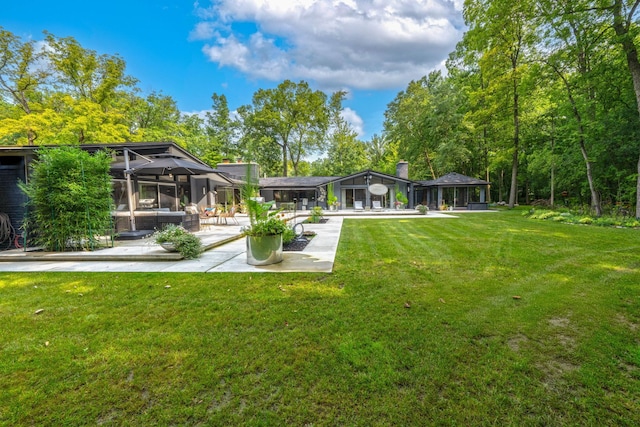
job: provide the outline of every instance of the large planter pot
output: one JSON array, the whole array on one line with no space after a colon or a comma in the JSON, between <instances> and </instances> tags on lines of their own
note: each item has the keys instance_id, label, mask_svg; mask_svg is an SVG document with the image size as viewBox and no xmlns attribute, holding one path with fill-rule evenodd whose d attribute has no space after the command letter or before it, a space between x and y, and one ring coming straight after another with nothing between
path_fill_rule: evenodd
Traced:
<instances>
[{"instance_id":1,"label":"large planter pot","mask_svg":"<svg viewBox=\"0 0 640 427\"><path fill-rule=\"evenodd\" d=\"M247 263L250 265L266 265L278 263L283 260L283 247L282 234L277 235L261 236L246 236L247 256Z\"/></svg>"}]
</instances>

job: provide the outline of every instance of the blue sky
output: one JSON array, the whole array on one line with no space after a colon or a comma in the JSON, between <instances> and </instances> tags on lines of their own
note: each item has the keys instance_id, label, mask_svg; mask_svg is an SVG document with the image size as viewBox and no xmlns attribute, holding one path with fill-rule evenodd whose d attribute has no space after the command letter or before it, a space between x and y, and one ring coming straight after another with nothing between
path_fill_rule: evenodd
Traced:
<instances>
[{"instance_id":1,"label":"blue sky","mask_svg":"<svg viewBox=\"0 0 640 427\"><path fill-rule=\"evenodd\" d=\"M185 114L201 112L211 109L211 96L214 92L226 95L231 110L250 103L253 94L257 89L274 87L284 80L307 81L312 87L328 94L337 90L348 91L344 115L365 141L381 131L387 104L412 80L418 79L435 69L442 69L447 57L463 35L462 0L202 0L198 1L162 0L114 0L107 2L45 1L32 0L27 3L9 2L3 5L1 27L24 39L42 40L44 29L57 37L73 37L85 48L94 50L100 54L118 54L126 61L128 74L138 79L144 95L154 91L171 96Z\"/></svg>"}]
</instances>

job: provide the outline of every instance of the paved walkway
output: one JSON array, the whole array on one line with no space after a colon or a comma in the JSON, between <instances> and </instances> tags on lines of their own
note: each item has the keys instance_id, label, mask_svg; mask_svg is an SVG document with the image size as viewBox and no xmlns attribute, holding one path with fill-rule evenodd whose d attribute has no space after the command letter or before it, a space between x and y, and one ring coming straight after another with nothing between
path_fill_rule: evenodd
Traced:
<instances>
[{"instance_id":1,"label":"paved walkway","mask_svg":"<svg viewBox=\"0 0 640 427\"><path fill-rule=\"evenodd\" d=\"M140 240L116 242L115 247L102 249L91 252L27 252L18 249L0 252L0 271L9 272L34 272L38 271L57 272L200 272L208 273L227 272L332 272L335 256L344 218L370 219L395 218L400 214L389 210L388 212L343 212L339 215L327 214L328 222L324 224L304 224L305 231L314 231L318 234L312 239L303 251L284 252L283 262L267 266L251 266L246 263L246 244L241 232L241 227L248 224L247 216L239 216L239 225L214 225L197 232L207 250L197 260L182 260L179 254L166 252L149 238ZM412 217L425 219L442 218L455 218L458 211L444 213L431 212L427 215L421 215L402 213L402 217ZM303 221L304 217L298 217L297 221Z\"/></svg>"}]
</instances>

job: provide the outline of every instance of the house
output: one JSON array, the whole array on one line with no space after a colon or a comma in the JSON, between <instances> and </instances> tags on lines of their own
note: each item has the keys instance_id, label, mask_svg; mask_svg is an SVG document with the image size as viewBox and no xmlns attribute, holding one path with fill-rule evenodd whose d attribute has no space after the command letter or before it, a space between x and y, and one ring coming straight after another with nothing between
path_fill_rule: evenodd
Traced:
<instances>
[{"instance_id":1,"label":"house","mask_svg":"<svg viewBox=\"0 0 640 427\"><path fill-rule=\"evenodd\" d=\"M338 199L339 209L354 209L356 202L362 202L362 206L366 209L377 205L383 208L392 208L396 201L396 194L400 192L406 195L409 201L407 207L413 208L414 204L413 194L416 183L408 179L408 162L399 162L396 169L396 175L390 175L368 169L343 177L288 177L260 178L259 183L261 196L268 201L275 200L278 207L283 203L294 203L298 210L310 209L315 206L319 206L325 209L329 208L327 201L329 183L333 185L333 192Z\"/></svg>"},{"instance_id":2,"label":"house","mask_svg":"<svg viewBox=\"0 0 640 427\"><path fill-rule=\"evenodd\" d=\"M408 162L400 161L396 166L396 175L390 175L369 169L346 176L260 177L258 183L260 194L266 201L275 201L278 207L294 205L296 210L307 210L317 206L329 209L327 201L328 187L332 183L334 193L337 197L340 210L354 209L357 202L361 202L364 209L378 206L383 209L394 208L399 191L408 198L407 208L413 208L418 204L428 205L433 210L445 205L455 208L480 209L487 209L486 196L489 182L456 173L449 173L435 180L425 181L408 180ZM216 166L217 170L226 176L237 190L245 181L248 172L253 177L260 176L259 166L255 163L244 163L239 161L235 163L221 163Z\"/></svg>"},{"instance_id":3,"label":"house","mask_svg":"<svg viewBox=\"0 0 640 427\"><path fill-rule=\"evenodd\" d=\"M182 224L193 230L199 228L199 220L183 211L186 205L195 204L201 207L222 203L236 203L231 199L226 201L225 196L239 188L238 182L217 170L211 168L196 157L172 142L154 142L150 143L89 144L78 146L89 153L106 149L112 151L113 159L111 170L113 190L114 222L116 232L152 230L168 223ZM13 228L18 231L26 214L26 198L17 183L29 180L29 164L35 159L41 146L8 146L0 148L0 211L8 214Z\"/></svg>"},{"instance_id":4,"label":"house","mask_svg":"<svg viewBox=\"0 0 640 427\"><path fill-rule=\"evenodd\" d=\"M198 229L199 223L194 213L185 211L186 206L196 204L198 209L214 205L234 205L240 202L240 189L246 180L247 173L259 178L259 165L252 163L220 163L213 169L173 142L150 142L145 143L92 144L79 147L90 152L105 149L111 150L113 157L111 168L114 210L113 214L115 231L124 237L128 233L143 235L168 223L179 223L192 230ZM328 210L327 196L330 186L338 200L338 210L387 208L395 207L399 193L407 196L407 208L413 208L418 204L428 205L432 210L446 205L453 208L486 209L486 193L490 182L455 173L451 173L431 181L416 181L408 179L408 162L397 163L395 176L368 169L347 176L309 177L265 177L258 180L261 196L267 201L275 201L277 206L294 206L298 210L310 209L316 205ZM37 156L38 146L7 146L0 149L0 212L7 214L14 229L19 230L26 214L26 198L17 183L29 180L29 165Z\"/></svg>"}]
</instances>

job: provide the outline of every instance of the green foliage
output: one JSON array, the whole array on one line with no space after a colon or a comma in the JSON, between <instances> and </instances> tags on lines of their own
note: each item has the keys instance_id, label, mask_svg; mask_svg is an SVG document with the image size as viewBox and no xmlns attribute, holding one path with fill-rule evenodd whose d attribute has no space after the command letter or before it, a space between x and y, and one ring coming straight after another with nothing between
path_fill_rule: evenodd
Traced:
<instances>
[{"instance_id":1,"label":"green foliage","mask_svg":"<svg viewBox=\"0 0 640 427\"><path fill-rule=\"evenodd\" d=\"M584 215L577 212L549 210L543 209L532 209L522 214L532 219L543 220L550 220L556 222L564 222L570 224L592 225L606 227L635 228L640 227L640 222L634 218L629 218L610 216L593 217Z\"/></svg>"},{"instance_id":2,"label":"green foliage","mask_svg":"<svg viewBox=\"0 0 640 427\"><path fill-rule=\"evenodd\" d=\"M33 169L28 183L22 183L21 188L28 197L29 214L23 226L34 239L37 245L53 251L63 251L68 249L81 250L93 249L98 244L98 237L111 232L111 212L112 208L110 167L111 155L104 151L98 151L93 155L76 147L62 147L37 150L38 158L32 164Z\"/></svg>"},{"instance_id":3,"label":"green foliage","mask_svg":"<svg viewBox=\"0 0 640 427\"><path fill-rule=\"evenodd\" d=\"M316 206L312 208L311 213L308 219L308 222L313 223L318 223L322 220L324 213L323 209L320 206Z\"/></svg>"},{"instance_id":4,"label":"green foliage","mask_svg":"<svg viewBox=\"0 0 640 427\"><path fill-rule=\"evenodd\" d=\"M420 204L416 205L416 211L417 209L420 214L426 214L429 210L428 206Z\"/></svg>"},{"instance_id":5,"label":"green foliage","mask_svg":"<svg viewBox=\"0 0 640 427\"><path fill-rule=\"evenodd\" d=\"M324 149L332 113L336 109L340 109L339 102L342 98L341 91L333 95L330 102L322 91L313 91L305 81L297 83L286 80L273 89L260 89L253 95L252 104L238 108L238 113L242 120L244 137L247 151L257 153L261 156L267 155L271 157L280 153L281 176L288 176L288 164L292 165L296 176L299 162L306 156Z\"/></svg>"},{"instance_id":6,"label":"green foliage","mask_svg":"<svg viewBox=\"0 0 640 427\"><path fill-rule=\"evenodd\" d=\"M250 224L249 226L243 228L243 233L248 236L252 236L257 237L284 233L288 227L285 218L281 213L281 209L273 209L275 201L263 202L257 201L258 188L252 176L250 166L247 169L246 181L241 190L243 201L245 205Z\"/></svg>"},{"instance_id":7,"label":"green foliage","mask_svg":"<svg viewBox=\"0 0 640 427\"><path fill-rule=\"evenodd\" d=\"M396 191L395 198L396 196L396 201L404 205L405 205L408 203L408 199L406 195L401 191L398 190L398 186L396 184Z\"/></svg>"},{"instance_id":8,"label":"green foliage","mask_svg":"<svg viewBox=\"0 0 640 427\"><path fill-rule=\"evenodd\" d=\"M173 224L169 224L162 230L154 233L154 241L159 244L167 242L174 244L177 251L186 259L196 259L203 253L203 247L200 238L191 233L181 226Z\"/></svg>"},{"instance_id":9,"label":"green foliage","mask_svg":"<svg viewBox=\"0 0 640 427\"><path fill-rule=\"evenodd\" d=\"M126 62L117 55L102 54L83 47L72 37L60 38L45 32L46 42L40 43L35 40L23 40L0 27L0 93L2 100L0 104L0 142L9 145L34 144L64 145L72 143L133 142L145 140L150 141L173 141L184 147L197 151L213 165L216 160L206 146L218 148L213 142L214 136L205 132L205 126L197 126L188 114L182 115L171 97L153 92L145 98L138 96L137 80L126 74Z\"/></svg>"},{"instance_id":10,"label":"green foliage","mask_svg":"<svg viewBox=\"0 0 640 427\"><path fill-rule=\"evenodd\" d=\"M331 182L327 185L327 202L328 206L336 206L340 203L338 203L338 198L335 193L334 188L334 184L335 183Z\"/></svg>"},{"instance_id":11,"label":"green foliage","mask_svg":"<svg viewBox=\"0 0 640 427\"><path fill-rule=\"evenodd\" d=\"M288 226L283 230L282 236L283 244L286 244L291 242L297 237L295 232L292 227Z\"/></svg>"},{"instance_id":12,"label":"green foliage","mask_svg":"<svg viewBox=\"0 0 640 427\"><path fill-rule=\"evenodd\" d=\"M270 235L283 234L288 227L284 218L276 211L271 211L266 213L266 215L261 217L249 226L244 228L243 231L245 235L257 237ZM272 204L270 203L265 203L265 205ZM251 210L252 206L247 209Z\"/></svg>"}]
</instances>

